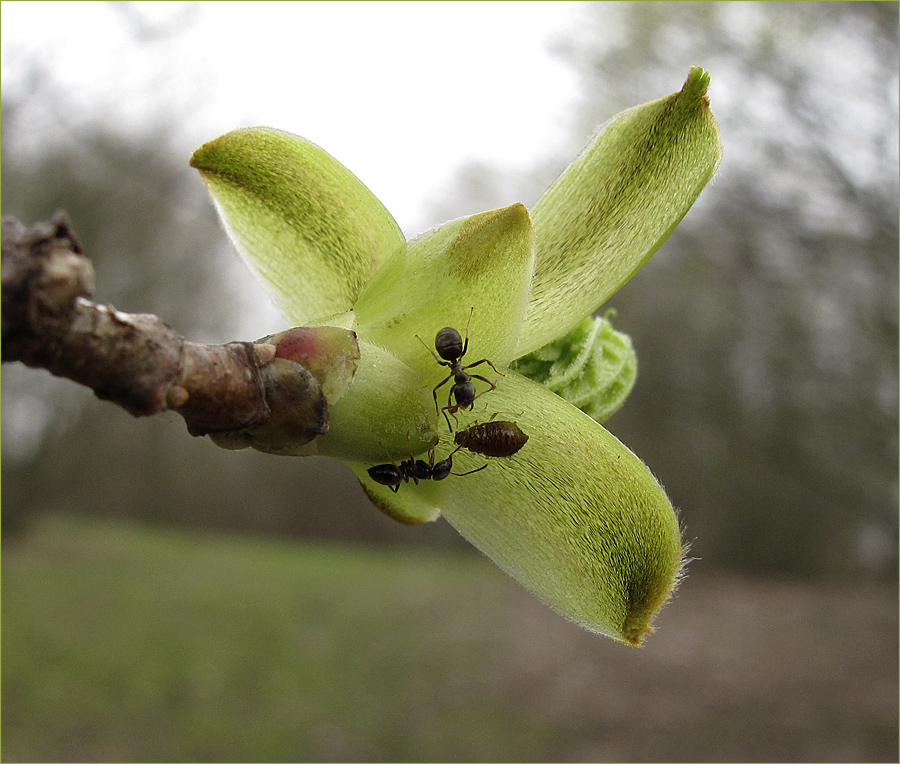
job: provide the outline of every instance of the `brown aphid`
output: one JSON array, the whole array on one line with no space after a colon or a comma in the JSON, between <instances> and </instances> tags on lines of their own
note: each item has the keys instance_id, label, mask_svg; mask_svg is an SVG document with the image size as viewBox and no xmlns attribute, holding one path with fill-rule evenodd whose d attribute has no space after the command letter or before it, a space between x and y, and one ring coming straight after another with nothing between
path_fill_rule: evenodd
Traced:
<instances>
[{"instance_id":1,"label":"brown aphid","mask_svg":"<svg viewBox=\"0 0 900 764\"><path fill-rule=\"evenodd\" d=\"M459 431L455 434L455 441L457 445L476 453L491 457L508 457L514 455L524 446L528 439L528 435L521 430L516 423L508 421L491 421L481 424L477 424L467 429Z\"/></svg>"}]
</instances>

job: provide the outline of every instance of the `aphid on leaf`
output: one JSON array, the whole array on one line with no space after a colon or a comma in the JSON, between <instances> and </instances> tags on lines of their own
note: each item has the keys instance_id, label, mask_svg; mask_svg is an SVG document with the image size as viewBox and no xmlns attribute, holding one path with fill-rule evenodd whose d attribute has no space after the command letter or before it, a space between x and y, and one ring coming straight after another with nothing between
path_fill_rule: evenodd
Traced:
<instances>
[{"instance_id":1,"label":"aphid on leaf","mask_svg":"<svg viewBox=\"0 0 900 764\"><path fill-rule=\"evenodd\" d=\"M496 388L494 383L480 375L471 375L465 370L487 363L494 371L503 376L490 360L486 358L465 366L460 362L467 352L469 337L469 324L474 308L473 308L466 326L465 342L455 328L447 327L439 330L435 338L435 347L437 354L428 349L438 363L449 368L450 374L434 388L433 393L436 409L443 412L448 425L452 429L447 412L454 416L459 409L471 409L476 398ZM437 398L437 391L452 379L454 383L450 389L447 406L440 410ZM490 389L477 394L473 379L478 379L490 385Z\"/></svg>"},{"instance_id":2,"label":"aphid on leaf","mask_svg":"<svg viewBox=\"0 0 900 764\"><path fill-rule=\"evenodd\" d=\"M508 457L514 455L524 446L528 439L528 435L521 430L516 423L509 421L492 421L481 424L477 424L464 430L458 431L455 435L455 441L458 446L489 457Z\"/></svg>"}]
</instances>

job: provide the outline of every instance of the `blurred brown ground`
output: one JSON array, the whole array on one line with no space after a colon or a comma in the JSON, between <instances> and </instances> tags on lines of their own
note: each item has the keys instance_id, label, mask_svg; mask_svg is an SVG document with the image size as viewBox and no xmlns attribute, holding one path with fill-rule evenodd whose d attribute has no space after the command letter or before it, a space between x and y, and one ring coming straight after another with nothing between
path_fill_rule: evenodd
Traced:
<instances>
[{"instance_id":1,"label":"blurred brown ground","mask_svg":"<svg viewBox=\"0 0 900 764\"><path fill-rule=\"evenodd\" d=\"M573 733L553 753L561 761L898 761L898 643L897 592L890 587L811 584L694 572L683 584L676 599L659 615L656 631L641 648L631 649L555 622L543 606L524 595L517 605L523 612L521 627L531 637L511 644L510 665L521 667L509 675L526 708L554 718Z\"/></svg>"}]
</instances>

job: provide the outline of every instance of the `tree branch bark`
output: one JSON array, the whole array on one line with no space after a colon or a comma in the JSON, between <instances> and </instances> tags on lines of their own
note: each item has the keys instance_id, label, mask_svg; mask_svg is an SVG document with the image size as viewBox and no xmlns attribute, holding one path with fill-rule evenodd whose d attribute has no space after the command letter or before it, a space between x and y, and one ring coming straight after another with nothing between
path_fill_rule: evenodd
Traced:
<instances>
[{"instance_id":1,"label":"tree branch bark","mask_svg":"<svg viewBox=\"0 0 900 764\"><path fill-rule=\"evenodd\" d=\"M50 220L27 227L13 217L2 217L2 362L18 361L90 387L100 399L114 402L137 417L173 410L182 415L192 436L251 430L269 419L266 369L275 357L276 347L268 343L234 342L223 345L191 343L154 315L125 313L92 301L95 274L64 213L59 211ZM310 424L310 438L327 430L327 404L318 398L314 406L316 421ZM298 397L308 396L309 390L297 390Z\"/></svg>"}]
</instances>

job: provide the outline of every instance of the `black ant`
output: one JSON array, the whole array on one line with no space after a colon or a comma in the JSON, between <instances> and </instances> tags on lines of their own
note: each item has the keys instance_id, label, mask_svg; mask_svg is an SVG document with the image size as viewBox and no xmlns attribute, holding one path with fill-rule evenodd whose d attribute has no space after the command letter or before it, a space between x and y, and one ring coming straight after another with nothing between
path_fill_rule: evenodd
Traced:
<instances>
[{"instance_id":1,"label":"black ant","mask_svg":"<svg viewBox=\"0 0 900 764\"><path fill-rule=\"evenodd\" d=\"M465 430L458 431L455 435L455 441L459 448L463 447L473 452L490 457L508 457L514 455L524 446L528 439L528 435L521 430L516 423L508 421L492 421L481 424L477 424Z\"/></svg>"},{"instance_id":2,"label":"black ant","mask_svg":"<svg viewBox=\"0 0 900 764\"><path fill-rule=\"evenodd\" d=\"M451 327L446 327L439 330L435 338L435 345L438 355L428 349L438 363L449 368L450 374L434 388L433 393L436 409L443 412L448 425L452 429L447 412L454 416L459 409L472 409L475 398L497 388L494 383L482 376L468 374L466 370L486 363L498 374L505 376L486 358L465 366L461 365L461 359L467 353L469 337L469 322L474 311L473 306L466 328L465 343L457 330ZM440 410L436 391L452 379L454 381L448 396L448 405ZM490 385L490 389L477 395L473 379L478 379ZM455 397L456 404L451 404ZM424 344L420 337L416 336Z\"/></svg>"},{"instance_id":3,"label":"black ant","mask_svg":"<svg viewBox=\"0 0 900 764\"><path fill-rule=\"evenodd\" d=\"M401 461L399 465L393 462L373 466L367 470L370 478L379 484L389 487L392 492L398 492L400 484L412 480L417 486L420 480L432 479L436 481L443 480L451 474L463 476L485 469L486 465L465 473L452 473L452 456L459 450L459 446L447 458L435 463L435 449L430 450L428 463L420 459L415 459L410 453L410 459Z\"/></svg>"}]
</instances>

